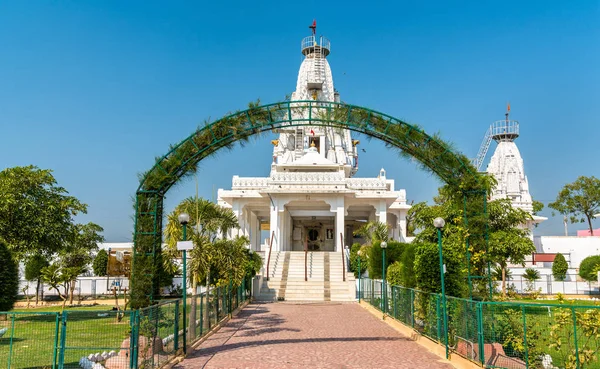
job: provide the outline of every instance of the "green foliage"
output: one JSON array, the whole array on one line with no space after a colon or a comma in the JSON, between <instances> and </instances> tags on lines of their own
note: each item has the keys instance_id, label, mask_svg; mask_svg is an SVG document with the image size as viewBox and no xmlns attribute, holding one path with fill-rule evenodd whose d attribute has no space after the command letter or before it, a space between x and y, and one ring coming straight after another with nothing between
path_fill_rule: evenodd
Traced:
<instances>
[{"instance_id":1,"label":"green foliage","mask_svg":"<svg viewBox=\"0 0 600 369\"><path fill-rule=\"evenodd\" d=\"M260 272L263 263L262 259L259 254L254 252L250 253L248 249L246 249L246 258L245 271L244 275L249 277L253 277Z\"/></svg>"},{"instance_id":2,"label":"green foliage","mask_svg":"<svg viewBox=\"0 0 600 369\"><path fill-rule=\"evenodd\" d=\"M350 250L350 268L356 278L359 276L359 259L360 261L360 268L361 276L367 270L368 262L367 256L369 252L369 246L364 246L358 243L354 243ZM361 255L358 255L359 250Z\"/></svg>"},{"instance_id":3,"label":"green foliage","mask_svg":"<svg viewBox=\"0 0 600 369\"><path fill-rule=\"evenodd\" d=\"M94 259L92 267L93 271L96 276L107 276L108 255L107 251L103 249L99 250L99 251Z\"/></svg>"},{"instance_id":4,"label":"green foliage","mask_svg":"<svg viewBox=\"0 0 600 369\"><path fill-rule=\"evenodd\" d=\"M565 280L567 271L568 271L568 264L564 256L564 255L560 254L557 254L553 262L552 267L552 273L556 281L561 281Z\"/></svg>"},{"instance_id":5,"label":"green foliage","mask_svg":"<svg viewBox=\"0 0 600 369\"><path fill-rule=\"evenodd\" d=\"M63 249L65 242L71 240L75 233L73 229L75 216L81 213L86 213L87 206L72 196L68 196L66 190L58 185L50 170L42 170L34 166L6 168L0 174L0 228L0 239L4 239L10 249L19 259L35 250L36 253L49 256Z\"/></svg>"},{"instance_id":6,"label":"green foliage","mask_svg":"<svg viewBox=\"0 0 600 369\"><path fill-rule=\"evenodd\" d=\"M422 243L417 245L414 266L417 288L425 292L441 293L441 280L438 245L433 243ZM461 257L457 258L450 245L443 244L444 262L446 266L445 283L445 290L447 295L454 296L464 296L467 294L465 282L465 274L462 268Z\"/></svg>"},{"instance_id":7,"label":"green foliage","mask_svg":"<svg viewBox=\"0 0 600 369\"><path fill-rule=\"evenodd\" d=\"M533 200L532 202L533 212L532 210L533 215L537 215L543 210L544 206L545 205L541 202L536 200Z\"/></svg>"},{"instance_id":8,"label":"green foliage","mask_svg":"<svg viewBox=\"0 0 600 369\"><path fill-rule=\"evenodd\" d=\"M591 255L582 260L579 269L579 276L583 279L590 282L599 280L598 279L597 273L600 266L600 255Z\"/></svg>"},{"instance_id":9,"label":"green foliage","mask_svg":"<svg viewBox=\"0 0 600 369\"><path fill-rule=\"evenodd\" d=\"M402 269L401 270L401 285L408 288L416 288L417 284L414 265L416 256L416 251L417 245L412 243L406 246L403 253L401 260Z\"/></svg>"},{"instance_id":10,"label":"green foliage","mask_svg":"<svg viewBox=\"0 0 600 369\"><path fill-rule=\"evenodd\" d=\"M527 351L529 362L532 368L539 368L545 351L546 347L543 334L547 326L540 324L539 320L526 319L526 335L524 335L523 317L521 309L509 307L502 307L502 310L494 315L493 327L488 328L497 332L497 340L502 343L505 351L509 356L525 357L525 352ZM527 348L525 345L525 336L527 343Z\"/></svg>"},{"instance_id":11,"label":"green foliage","mask_svg":"<svg viewBox=\"0 0 600 369\"><path fill-rule=\"evenodd\" d=\"M382 279L383 254L380 241L375 241L371 247L367 248L368 252L368 265L369 277L375 279ZM395 241L387 241L386 260L386 267L397 261L401 260L403 252L408 244Z\"/></svg>"},{"instance_id":12,"label":"green foliage","mask_svg":"<svg viewBox=\"0 0 600 369\"><path fill-rule=\"evenodd\" d=\"M582 309L580 308L575 310L575 316L577 324L577 336L575 336L573 328L573 311L570 309L559 309L553 313L554 324L550 325L550 341L549 348L554 350L554 355L558 357L564 364L566 369L583 369L592 367L591 365L598 362L598 354L600 350L600 346L598 343L600 340L600 309ZM579 361L575 349L575 340L577 340Z\"/></svg>"},{"instance_id":13,"label":"green foliage","mask_svg":"<svg viewBox=\"0 0 600 369\"><path fill-rule=\"evenodd\" d=\"M402 263L397 261L390 265L387 270L386 274L386 278L388 282L391 286L404 286L403 281L403 267Z\"/></svg>"},{"instance_id":14,"label":"green foliage","mask_svg":"<svg viewBox=\"0 0 600 369\"><path fill-rule=\"evenodd\" d=\"M591 177L580 176L575 182L566 185L562 188L557 196L556 200L548 205L551 208L566 216L570 214L570 220L572 223L587 222L592 236L593 234L593 229L591 221L596 213L600 212L600 180L593 176Z\"/></svg>"},{"instance_id":15,"label":"green foliage","mask_svg":"<svg viewBox=\"0 0 600 369\"><path fill-rule=\"evenodd\" d=\"M7 246L5 242L0 238L0 265L2 266L0 269L0 311L8 311L12 309L17 298L19 277L18 276L18 269L17 264Z\"/></svg>"},{"instance_id":16,"label":"green foliage","mask_svg":"<svg viewBox=\"0 0 600 369\"><path fill-rule=\"evenodd\" d=\"M46 257L41 255L37 254L31 257L26 261L25 266L25 279L28 281L37 281L41 276L41 272L43 268L48 266L49 264Z\"/></svg>"},{"instance_id":17,"label":"green foliage","mask_svg":"<svg viewBox=\"0 0 600 369\"><path fill-rule=\"evenodd\" d=\"M355 231L354 235L360 237L367 239L368 245L370 245L378 241L388 241L388 233L389 233L387 224L377 221L373 222L369 222L364 225Z\"/></svg>"},{"instance_id":18,"label":"green foliage","mask_svg":"<svg viewBox=\"0 0 600 369\"><path fill-rule=\"evenodd\" d=\"M536 269L530 268L526 268L524 273L523 276L528 282L535 282L535 281L540 279L540 274L538 270Z\"/></svg>"}]
</instances>

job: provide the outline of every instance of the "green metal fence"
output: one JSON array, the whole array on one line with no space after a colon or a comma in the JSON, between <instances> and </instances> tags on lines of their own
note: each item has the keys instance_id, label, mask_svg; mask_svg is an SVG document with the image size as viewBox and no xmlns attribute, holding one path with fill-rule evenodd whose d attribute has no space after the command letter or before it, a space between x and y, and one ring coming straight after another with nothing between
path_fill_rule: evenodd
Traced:
<instances>
[{"instance_id":1,"label":"green metal fence","mask_svg":"<svg viewBox=\"0 0 600 369\"><path fill-rule=\"evenodd\" d=\"M529 368L600 369L600 306L583 306L579 305L477 301L451 297L446 297L447 319L447 345L443 309L444 300L440 294L429 293L397 286L383 286L381 281L362 278L359 282L359 297L387 315L414 329L423 335L447 347L448 351L478 363L487 368L505 368L514 369Z\"/></svg>"},{"instance_id":2,"label":"green metal fence","mask_svg":"<svg viewBox=\"0 0 600 369\"><path fill-rule=\"evenodd\" d=\"M97 363L103 366L130 368L158 368L179 354L183 353L183 318L182 310L183 299L177 300L164 300L159 303L146 308L134 311L66 310L62 312L0 312L0 368L15 369L34 369L90 369ZM189 347L202 337L213 327L229 315L249 298L249 292L244 288L245 284L234 288L222 287L211 290L209 296L205 293L187 298L189 316L186 317L187 345Z\"/></svg>"}]
</instances>

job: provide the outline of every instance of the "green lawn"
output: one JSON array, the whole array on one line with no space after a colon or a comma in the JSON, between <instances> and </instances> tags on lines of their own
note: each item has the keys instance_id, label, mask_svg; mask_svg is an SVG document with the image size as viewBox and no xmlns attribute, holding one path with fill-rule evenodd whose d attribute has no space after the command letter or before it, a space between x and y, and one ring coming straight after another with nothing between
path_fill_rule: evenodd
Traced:
<instances>
[{"instance_id":1,"label":"green lawn","mask_svg":"<svg viewBox=\"0 0 600 369\"><path fill-rule=\"evenodd\" d=\"M10 368L50 368L56 354L55 343L59 342L62 324L57 319L57 313L62 309L52 307L39 309L16 309L14 315L9 315L7 320L0 321L0 328L7 328L8 332L0 339L0 367L7 368L10 360ZM67 310L67 317L65 361L65 368L78 368L79 358L93 353L113 350L118 351L124 339L128 337L130 329L129 318L127 314L120 322L116 322L116 313L105 306L94 306ZM11 340L10 333L14 327L14 333Z\"/></svg>"}]
</instances>

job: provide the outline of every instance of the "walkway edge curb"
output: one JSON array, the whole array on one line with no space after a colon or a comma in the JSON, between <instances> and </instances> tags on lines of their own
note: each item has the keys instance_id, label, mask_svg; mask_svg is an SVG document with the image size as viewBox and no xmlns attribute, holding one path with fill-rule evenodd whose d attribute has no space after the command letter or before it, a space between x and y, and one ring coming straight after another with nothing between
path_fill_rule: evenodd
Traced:
<instances>
[{"instance_id":1,"label":"walkway edge curb","mask_svg":"<svg viewBox=\"0 0 600 369\"><path fill-rule=\"evenodd\" d=\"M384 315L383 313L372 306L368 302L361 301L359 305L376 317L400 333L439 357L441 361L448 363L458 369L480 369L483 367L458 355L450 355L449 360L445 359L445 347L434 341L422 335L411 328L401 323L389 316Z\"/></svg>"},{"instance_id":2,"label":"walkway edge curb","mask_svg":"<svg viewBox=\"0 0 600 369\"><path fill-rule=\"evenodd\" d=\"M214 334L233 317L237 315L241 310L247 306L250 302L249 300L245 300L239 307L233 311L231 315L223 319L208 332L203 336L192 344L188 349L187 355L181 355L177 356L170 360L164 365L160 368L165 369L170 369L181 362L189 355L195 352L199 346L203 343L210 337Z\"/></svg>"}]
</instances>

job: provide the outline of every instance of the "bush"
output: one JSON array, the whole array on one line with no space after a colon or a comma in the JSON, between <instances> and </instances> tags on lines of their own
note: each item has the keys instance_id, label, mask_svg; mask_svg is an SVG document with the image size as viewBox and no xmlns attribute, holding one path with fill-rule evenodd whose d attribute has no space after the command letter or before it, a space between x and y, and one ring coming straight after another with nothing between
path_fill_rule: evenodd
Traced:
<instances>
[{"instance_id":1,"label":"bush","mask_svg":"<svg viewBox=\"0 0 600 369\"><path fill-rule=\"evenodd\" d=\"M557 254L553 262L552 267L552 272L553 276L557 281L561 281L565 280L567 271L568 269L568 264L565 258L561 253Z\"/></svg>"},{"instance_id":2,"label":"bush","mask_svg":"<svg viewBox=\"0 0 600 369\"><path fill-rule=\"evenodd\" d=\"M401 259L402 267L401 276L402 274L402 286L409 288L416 288L417 282L414 267L416 252L416 244L408 244L405 248L404 252Z\"/></svg>"},{"instance_id":3,"label":"bush","mask_svg":"<svg viewBox=\"0 0 600 369\"><path fill-rule=\"evenodd\" d=\"M380 246L381 242L379 241L375 241L369 250L368 269L370 278L375 279L382 279L382 250ZM387 243L386 258L386 267L397 261L401 261L404 251L409 244L394 241L390 241Z\"/></svg>"},{"instance_id":4,"label":"bush","mask_svg":"<svg viewBox=\"0 0 600 369\"><path fill-rule=\"evenodd\" d=\"M96 276L105 276L107 275L107 271L108 261L109 259L107 251L103 249L101 249L98 253L94 259L92 267L93 271Z\"/></svg>"},{"instance_id":5,"label":"bush","mask_svg":"<svg viewBox=\"0 0 600 369\"><path fill-rule=\"evenodd\" d=\"M424 243L416 245L414 267L414 274L418 289L426 292L441 293L441 280L438 249L438 245L433 243ZM451 254L448 246L444 245L444 262L446 266L445 283L445 287L446 295L460 297L466 294L465 274L459 259L447 256Z\"/></svg>"},{"instance_id":6,"label":"bush","mask_svg":"<svg viewBox=\"0 0 600 369\"><path fill-rule=\"evenodd\" d=\"M581 263L579 270L579 276L587 281L593 282L598 280L597 272L600 267L600 255L587 256Z\"/></svg>"},{"instance_id":7,"label":"bush","mask_svg":"<svg viewBox=\"0 0 600 369\"><path fill-rule=\"evenodd\" d=\"M0 240L0 264L3 268L0 268L0 311L7 311L12 309L17 298L19 280L17 263L16 263L7 247L6 243Z\"/></svg>"},{"instance_id":8,"label":"bush","mask_svg":"<svg viewBox=\"0 0 600 369\"><path fill-rule=\"evenodd\" d=\"M389 284L393 286L403 286L403 271L404 267L402 263L400 262L396 262L392 264L391 264L388 269L386 273L386 278Z\"/></svg>"},{"instance_id":9,"label":"bush","mask_svg":"<svg viewBox=\"0 0 600 369\"><path fill-rule=\"evenodd\" d=\"M358 277L358 272L359 258L358 251L361 250L360 262L361 276L366 271L368 264L367 254L369 251L367 246L363 247L360 243L354 243L350 250L350 269L354 274L355 277Z\"/></svg>"}]
</instances>

